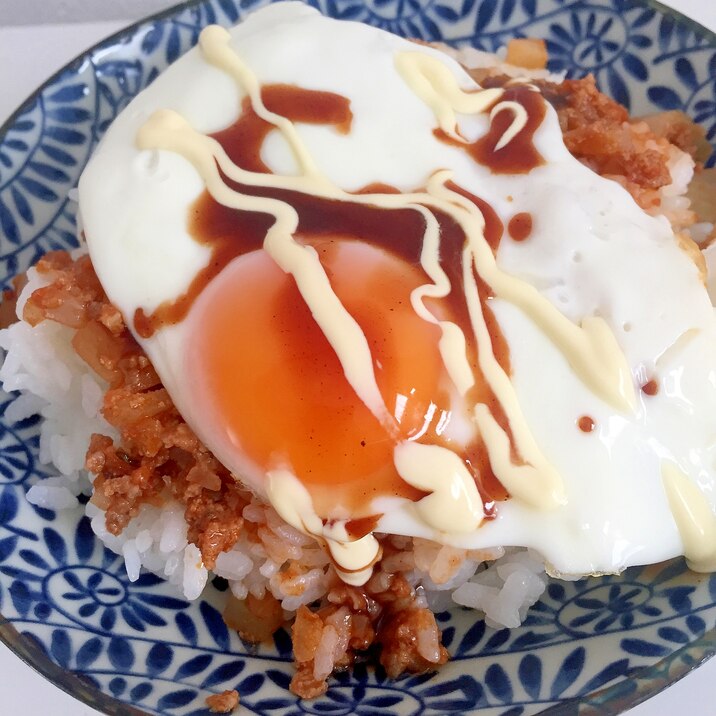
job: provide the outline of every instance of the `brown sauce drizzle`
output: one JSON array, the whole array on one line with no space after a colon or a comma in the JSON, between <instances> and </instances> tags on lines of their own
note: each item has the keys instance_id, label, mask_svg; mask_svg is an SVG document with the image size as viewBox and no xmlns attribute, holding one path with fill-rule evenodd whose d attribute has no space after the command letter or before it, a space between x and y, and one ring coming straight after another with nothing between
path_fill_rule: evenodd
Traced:
<instances>
[{"instance_id":1,"label":"brown sauce drizzle","mask_svg":"<svg viewBox=\"0 0 716 716\"><path fill-rule=\"evenodd\" d=\"M463 149L478 163L488 167L494 174L525 174L544 164L544 160L534 145L534 135L544 119L546 111L546 103L541 94L527 86L519 85L506 88L500 102L511 101L522 105L527 113L527 120L525 125L506 146L496 151L496 146L510 127L514 118L513 112L507 108L496 114L492 120L487 134L473 142L465 144L447 135L440 129L434 130L435 136L446 143Z\"/></svg>"},{"instance_id":2,"label":"brown sauce drizzle","mask_svg":"<svg viewBox=\"0 0 716 716\"><path fill-rule=\"evenodd\" d=\"M512 217L508 223L507 232L513 240L519 242L525 241L531 235L533 223L532 215L527 212L520 212Z\"/></svg>"},{"instance_id":3,"label":"brown sauce drizzle","mask_svg":"<svg viewBox=\"0 0 716 716\"><path fill-rule=\"evenodd\" d=\"M642 385L641 389L644 394L648 396L652 397L658 394L659 390L659 383L655 379L651 379L643 385Z\"/></svg>"},{"instance_id":4,"label":"brown sauce drizzle","mask_svg":"<svg viewBox=\"0 0 716 716\"><path fill-rule=\"evenodd\" d=\"M337 238L367 243L394 254L422 271L420 260L426 220L415 209L390 209L348 201L339 201L292 190L243 185L223 176L224 182L233 190L248 196L271 197L292 205L299 217L295 240L318 248ZM162 304L150 315L138 308L133 323L140 336L147 338L163 326L183 321L199 294L233 259L261 248L274 217L265 213L235 210L221 205L205 190L191 209L189 228L194 239L212 250L210 262L196 274L184 295ZM485 403L510 438L513 463L524 464L517 452L507 416L481 373L478 362L478 347L471 325L462 273L462 253L467 239L460 225L449 215L433 211L440 226L440 264L452 286L449 296L424 300L429 309L461 326L466 337L468 357L477 381L467 397L469 404ZM544 115L544 102L539 94L524 87L507 88L504 99L520 102L529 111L527 124L504 149L494 152L494 146L513 120L509 110L497 114L486 137L465 148L473 157L499 173L526 172L543 162L531 140ZM267 108L294 121L334 126L338 131L349 132L352 117L347 99L331 93L318 92L287 85L269 85L261 91ZM269 172L259 157L263 142L273 127L257 116L248 102L244 101L240 118L231 126L213 135L237 166L256 172ZM464 460L473 475L482 498L487 519L495 516L495 503L510 496L494 474L484 445L479 438L461 452ZM509 348L489 304L494 294L480 278L472 267L496 360L510 374ZM448 186L478 206L485 219L485 238L495 253L505 229L493 207L453 183ZM359 538L373 529L378 517L366 517L347 523L350 535ZM399 193L395 188L373 183L356 193ZM425 438L431 443L448 445L431 424ZM446 396L435 396L437 402Z\"/></svg>"},{"instance_id":5,"label":"brown sauce drizzle","mask_svg":"<svg viewBox=\"0 0 716 716\"><path fill-rule=\"evenodd\" d=\"M596 426L594 419L587 415L579 417L577 424L580 430L585 433L589 433L593 432Z\"/></svg>"},{"instance_id":6,"label":"brown sauce drizzle","mask_svg":"<svg viewBox=\"0 0 716 716\"><path fill-rule=\"evenodd\" d=\"M357 195L374 194L401 194L400 190L393 186L379 182L373 182L357 190L353 193Z\"/></svg>"},{"instance_id":7,"label":"brown sauce drizzle","mask_svg":"<svg viewBox=\"0 0 716 716\"><path fill-rule=\"evenodd\" d=\"M302 89L291 85L273 84L262 87L261 95L264 105L269 111L282 116L296 123L317 124L334 126L337 131L343 134L349 134L353 117L347 97L328 92ZM242 103L241 113L237 121L227 128L212 135L223 147L234 164L243 169L258 173L269 173L269 169L260 158L260 153L265 137L276 128L258 116L253 109L250 98L246 96Z\"/></svg>"},{"instance_id":8,"label":"brown sauce drizzle","mask_svg":"<svg viewBox=\"0 0 716 716\"><path fill-rule=\"evenodd\" d=\"M346 532L352 539L357 540L369 534L375 530L382 515L375 515L367 517L349 520L345 524L345 528Z\"/></svg>"}]
</instances>

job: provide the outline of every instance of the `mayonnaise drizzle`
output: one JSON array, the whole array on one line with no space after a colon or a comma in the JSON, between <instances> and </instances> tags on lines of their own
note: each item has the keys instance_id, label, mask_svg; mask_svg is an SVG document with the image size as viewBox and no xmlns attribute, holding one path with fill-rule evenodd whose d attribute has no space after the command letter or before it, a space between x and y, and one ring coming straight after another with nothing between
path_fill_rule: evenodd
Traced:
<instances>
[{"instance_id":1,"label":"mayonnaise drizzle","mask_svg":"<svg viewBox=\"0 0 716 716\"><path fill-rule=\"evenodd\" d=\"M263 103L261 96L261 86L256 76L230 47L231 36L226 29L217 25L210 25L201 32L199 39L199 45L206 59L234 78L239 85L249 96L254 110L258 116L279 129L288 141L304 175L318 177L322 175L315 165L312 157L300 139L293 123L284 117L268 110Z\"/></svg>"},{"instance_id":2,"label":"mayonnaise drizzle","mask_svg":"<svg viewBox=\"0 0 716 716\"><path fill-rule=\"evenodd\" d=\"M483 504L474 480L463 461L458 455L447 448L436 445L426 445L410 441L405 441L397 445L394 452L394 462L399 475L407 482L417 488L432 493L415 503L415 509L422 520L434 529L448 534L469 533L478 528L484 517Z\"/></svg>"},{"instance_id":3,"label":"mayonnaise drizzle","mask_svg":"<svg viewBox=\"0 0 716 716\"><path fill-rule=\"evenodd\" d=\"M457 122L455 113L476 114L483 113L502 97L504 90L498 88L483 90L479 92L467 92L460 88L454 75L444 64L426 53L405 51L396 54L395 59L396 68L413 92L425 102L434 112L440 129L453 139L465 141L456 130Z\"/></svg>"},{"instance_id":4,"label":"mayonnaise drizzle","mask_svg":"<svg viewBox=\"0 0 716 716\"><path fill-rule=\"evenodd\" d=\"M494 151L499 151L505 147L523 130L527 123L527 113L525 109L520 103L512 101L504 101L496 105L490 112L490 120L493 120L501 111L512 111L514 118L510 126L504 133L495 146Z\"/></svg>"},{"instance_id":5,"label":"mayonnaise drizzle","mask_svg":"<svg viewBox=\"0 0 716 716\"><path fill-rule=\"evenodd\" d=\"M288 469L270 471L267 475L267 494L271 503L281 517L289 524L300 531L324 541L335 563L337 572L343 581L354 586L362 586L372 575L372 567L382 556L382 548L373 535L369 534L357 540L351 540L345 529L345 523L337 523L324 526L323 522L314 509L311 497L303 484Z\"/></svg>"},{"instance_id":6,"label":"mayonnaise drizzle","mask_svg":"<svg viewBox=\"0 0 716 716\"><path fill-rule=\"evenodd\" d=\"M492 288L494 294L518 307L535 322L560 350L584 383L596 394L619 410L632 411L636 403L636 395L628 363L611 329L601 317L587 317L579 327L563 315L532 285L500 270L490 247L484 239L476 239L476 232L466 232L474 255L475 269L483 280ZM473 221L484 225L484 220L478 208L465 197L447 188L443 182L433 181L428 188L434 195L458 204L471 216Z\"/></svg>"},{"instance_id":7,"label":"mayonnaise drizzle","mask_svg":"<svg viewBox=\"0 0 716 716\"><path fill-rule=\"evenodd\" d=\"M661 470L663 483L671 511L683 543L683 553L691 569L698 572L716 572L716 516L706 497L696 484L680 469L672 462L663 462Z\"/></svg>"},{"instance_id":8,"label":"mayonnaise drizzle","mask_svg":"<svg viewBox=\"0 0 716 716\"><path fill-rule=\"evenodd\" d=\"M416 209L424 216L426 225L420 259L422 267L433 283L421 285L411 292L411 303L415 311L423 320L438 325L441 330L439 348L443 362L450 378L462 396L474 385L475 378L467 356L466 340L463 330L453 322L440 320L422 303L425 298L438 298L447 296L452 288L450 282L440 263L440 227L435 215L422 206L416 205Z\"/></svg>"},{"instance_id":9,"label":"mayonnaise drizzle","mask_svg":"<svg viewBox=\"0 0 716 716\"><path fill-rule=\"evenodd\" d=\"M456 112L466 114L480 114L491 108L490 121L499 113L506 110L513 113L513 122L504 133L495 147L495 152L507 146L526 125L528 118L526 109L519 103L511 101L498 102L504 94L504 89L497 88L483 89L477 92L467 92L460 88L455 77L445 65L436 58L425 53L415 52L402 52L396 54L395 61L396 68L404 80L417 96L421 98L432 110L435 115L441 130L452 139L464 143L465 139L457 131Z\"/></svg>"},{"instance_id":10,"label":"mayonnaise drizzle","mask_svg":"<svg viewBox=\"0 0 716 716\"><path fill-rule=\"evenodd\" d=\"M346 378L358 397L392 432L396 430L377 385L370 350L364 333L336 296L315 250L293 240L298 220L294 207L275 199L244 195L228 187L220 173L243 185L289 189L323 197L392 209L414 209L426 219L421 264L432 282L413 291L410 301L419 316L441 327L440 351L450 378L463 396L476 382L467 358L465 335L457 324L437 319L422 303L425 296L445 297L452 287L439 262L439 226L433 211L447 213L459 223L468 239L461 262L470 316L480 349L478 359L485 378L508 418L510 430L524 464L514 465L510 457L510 438L485 405L476 405L474 419L486 442L492 469L513 497L547 510L565 501L562 479L540 450L523 416L512 383L495 358L472 267L499 297L511 302L527 314L561 350L582 380L597 394L620 409L630 409L636 401L627 363L606 323L600 318L587 319L576 327L529 284L500 270L484 234L484 219L477 206L446 186L450 172L438 172L430 179L425 193L349 195L320 174L291 121L264 108L258 79L229 46L230 35L220 27L205 28L199 43L206 59L232 76L249 96L255 113L281 130L299 165L297 176L251 173L235 165L217 141L196 131L178 113L166 110L155 113L138 132L137 143L141 149L160 149L178 153L192 163L216 201L233 209L267 213L276 219L265 237L264 248L282 269L295 278L298 289L340 361ZM400 442L395 451L396 468L405 480L432 493L416 503L416 510L427 524L439 531L450 533L473 531L485 517L475 483L454 452L434 446ZM268 498L287 523L326 542L344 580L364 584L381 548L372 535L353 541L334 524L329 535L300 480L287 469L268 474ZM454 76L439 60L422 52L397 53L396 60L411 87L433 108L443 131L455 133L455 112L482 112L494 104L503 90L461 91ZM503 108L516 114L503 145L515 137L526 121L526 112L520 104L505 102Z\"/></svg>"}]
</instances>

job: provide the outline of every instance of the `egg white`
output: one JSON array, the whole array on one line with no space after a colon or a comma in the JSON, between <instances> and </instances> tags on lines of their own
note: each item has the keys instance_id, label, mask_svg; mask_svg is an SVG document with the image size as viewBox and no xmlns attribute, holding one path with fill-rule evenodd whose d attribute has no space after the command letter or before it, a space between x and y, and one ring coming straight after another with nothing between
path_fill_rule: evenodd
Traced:
<instances>
[{"instance_id":1,"label":"egg white","mask_svg":"<svg viewBox=\"0 0 716 716\"><path fill-rule=\"evenodd\" d=\"M531 283L573 322L598 314L611 326L639 384L656 373L663 387L655 397L642 397L634 414L618 414L585 387L550 341L519 310L500 300L492 304L509 343L516 394L539 446L564 479L567 503L552 511L538 511L512 500L499 504L497 519L452 543L473 547L521 545L538 549L557 572L574 574L619 571L627 566L662 560L682 553L683 545L661 484L660 461L673 460L701 489L716 510L716 323L713 309L692 260L679 248L666 219L646 216L624 189L586 169L565 149L555 112L549 108L535 141L547 163L523 176L496 176L433 136L435 115L402 81L393 63L395 52L408 49L440 56L466 89L476 86L451 58L366 25L327 19L301 3L282 3L263 8L231 31L232 46L264 83L286 83L348 96L355 120L348 136L327 127L296 125L320 170L346 191L379 181L406 190L422 186L436 169L450 168L458 184L491 204L505 224L516 212L531 212L534 229L528 241L517 243L504 237L498 253L499 267ZM139 151L134 143L138 130L154 111L168 107L179 112L197 129L207 134L231 125L238 115L242 97L236 84L193 50L169 68L114 121L79 182L80 210L94 267L109 297L130 323L137 307L147 311L180 295L210 254L187 233L187 211L205 187L192 165L174 153ZM183 358L190 337L185 324L178 324L140 341L187 422L227 466L261 493L261 470L236 449L217 440L197 413ZM382 531L448 540L424 527L405 506L385 498L376 507L387 511L378 528ZM281 136L274 132L265 143L262 158L274 172L295 173L295 163ZM485 116L460 116L460 131L467 137L477 137L488 129ZM592 434L581 433L575 425L581 415L590 415L598 425Z\"/></svg>"}]
</instances>

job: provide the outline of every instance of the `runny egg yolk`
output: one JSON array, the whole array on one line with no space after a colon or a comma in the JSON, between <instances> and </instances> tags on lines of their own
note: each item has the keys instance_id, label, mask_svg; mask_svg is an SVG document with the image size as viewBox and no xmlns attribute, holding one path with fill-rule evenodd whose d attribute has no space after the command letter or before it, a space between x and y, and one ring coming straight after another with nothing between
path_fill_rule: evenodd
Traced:
<instances>
[{"instance_id":1,"label":"runny egg yolk","mask_svg":"<svg viewBox=\"0 0 716 716\"><path fill-rule=\"evenodd\" d=\"M335 239L314 244L335 294L363 330L371 351L376 381L391 419L378 420L356 395L332 346L314 319L291 276L284 273L262 249L235 259L210 285L193 308L193 338L188 367L205 388L203 398L212 430L223 430L231 444L263 472L288 468L310 492L318 515L326 517L337 507L343 507L354 519L371 514L370 501L377 496L397 496L417 500L422 494L399 478L393 463L393 451L398 441L445 442L444 430L450 419L448 383L438 347L440 328L418 317L410 301L411 291L426 282L422 271L399 257L364 243Z\"/></svg>"}]
</instances>

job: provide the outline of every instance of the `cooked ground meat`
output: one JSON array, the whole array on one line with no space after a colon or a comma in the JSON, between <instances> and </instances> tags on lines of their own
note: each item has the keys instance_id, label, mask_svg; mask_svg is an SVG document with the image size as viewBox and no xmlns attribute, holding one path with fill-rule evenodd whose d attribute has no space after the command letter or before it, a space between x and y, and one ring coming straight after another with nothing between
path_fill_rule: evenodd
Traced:
<instances>
[{"instance_id":1,"label":"cooked ground meat","mask_svg":"<svg viewBox=\"0 0 716 716\"><path fill-rule=\"evenodd\" d=\"M207 706L212 713L216 713L225 714L230 713L238 707L239 703L239 693L235 690L227 690L219 694L212 695L206 698L206 702Z\"/></svg>"},{"instance_id":2,"label":"cooked ground meat","mask_svg":"<svg viewBox=\"0 0 716 716\"><path fill-rule=\"evenodd\" d=\"M395 611L387 618L381 630L379 638L382 648L380 661L390 678L396 678L404 673L421 673L432 670L448 661L448 651L434 638L438 630L434 615L428 608L413 608ZM427 659L420 640L432 641L437 655L435 659Z\"/></svg>"},{"instance_id":3,"label":"cooked ground meat","mask_svg":"<svg viewBox=\"0 0 716 716\"><path fill-rule=\"evenodd\" d=\"M24 309L24 318L33 325L44 319L54 320L75 330L73 345L77 353L110 385L104 397L103 415L118 430L122 439L116 443L108 436L94 435L87 452L86 468L96 475L93 501L106 512L107 529L119 535L144 502L160 502L169 495L184 504L189 540L199 547L206 567L212 569L219 553L232 547L239 537L243 522L240 513L251 498L197 438L179 414L149 361L125 325L121 315L109 302L95 274L88 256L82 256L75 261L65 252L52 252L41 259L36 269L52 283L32 293Z\"/></svg>"},{"instance_id":4,"label":"cooked ground meat","mask_svg":"<svg viewBox=\"0 0 716 716\"><path fill-rule=\"evenodd\" d=\"M626 109L598 90L594 77L590 75L580 80L566 80L558 84L543 80L533 81L557 112L566 147L580 161L597 173L622 184L646 211L655 211L660 206L661 198L658 190L672 182L668 164L672 149L670 140L681 139L685 150L697 153L699 132L693 123L686 127L686 122L682 120L677 131L638 120L631 120ZM501 87L511 78L493 74L489 70L479 69L471 73L484 87Z\"/></svg>"},{"instance_id":5,"label":"cooked ground meat","mask_svg":"<svg viewBox=\"0 0 716 716\"><path fill-rule=\"evenodd\" d=\"M560 84L546 83L537 83L546 99L554 106L557 111L566 146L573 155L602 176L624 177L627 186L638 201L644 189L658 189L670 183L671 179L667 164L668 156L659 145L665 142L650 131L639 131L640 126L631 123L626 109L599 91L593 76L578 80L566 80ZM652 149L650 143L657 144Z\"/></svg>"},{"instance_id":6,"label":"cooked ground meat","mask_svg":"<svg viewBox=\"0 0 716 716\"><path fill-rule=\"evenodd\" d=\"M228 601L223 613L224 620L228 627L236 631L243 640L256 644L263 642L272 644L272 635L286 622L281 604L271 593L266 592L261 600L249 592L245 600L239 600L231 596Z\"/></svg>"},{"instance_id":7,"label":"cooked ground meat","mask_svg":"<svg viewBox=\"0 0 716 716\"><path fill-rule=\"evenodd\" d=\"M16 311L17 299L27 280L25 274L21 274L12 280L12 288L4 290L0 302L0 329L6 328L17 320Z\"/></svg>"},{"instance_id":8,"label":"cooked ground meat","mask_svg":"<svg viewBox=\"0 0 716 716\"><path fill-rule=\"evenodd\" d=\"M414 590L401 574L390 575L388 589L382 588L382 575L378 575L362 589L340 584L327 595L330 605L313 612L304 606L299 609L292 628L292 638L297 671L291 683L291 690L303 698L313 698L324 693L327 687L326 676L334 669L348 668L358 659L363 659L368 651L379 651L379 660L390 678L395 678L404 673L422 673L433 670L448 661L448 652L440 642L441 635L432 612L421 604Z\"/></svg>"}]
</instances>

